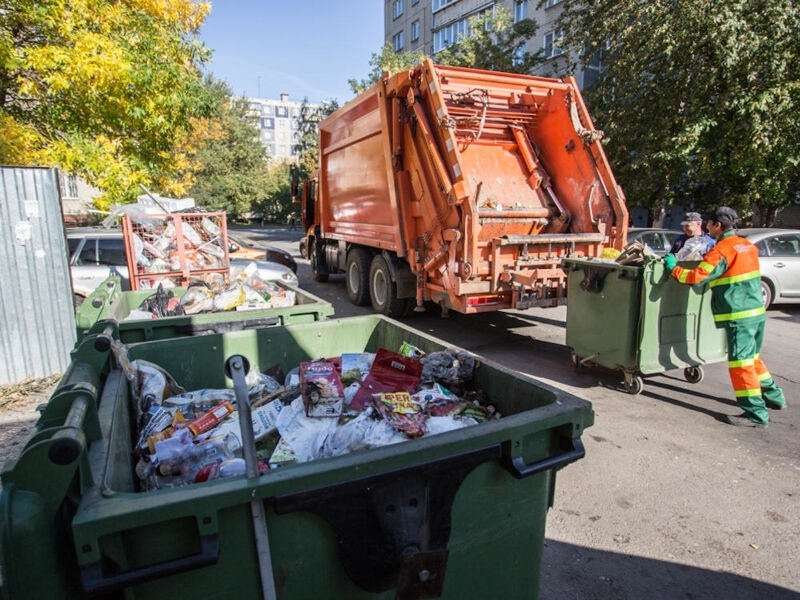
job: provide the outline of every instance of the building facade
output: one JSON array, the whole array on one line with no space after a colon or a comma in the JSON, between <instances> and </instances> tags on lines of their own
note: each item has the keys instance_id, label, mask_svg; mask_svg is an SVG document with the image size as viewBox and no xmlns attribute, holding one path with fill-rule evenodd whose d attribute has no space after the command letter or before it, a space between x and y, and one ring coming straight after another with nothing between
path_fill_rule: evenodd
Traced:
<instances>
[{"instance_id":1,"label":"building facade","mask_svg":"<svg viewBox=\"0 0 800 600\"><path fill-rule=\"evenodd\" d=\"M257 98L247 98L250 112L259 118L260 141L264 146L269 157L276 162L298 162L295 146L299 143L300 136L299 132L302 102L289 100L288 94L281 94L279 99ZM320 104L306 103L313 108L318 108Z\"/></svg>"},{"instance_id":2,"label":"building facade","mask_svg":"<svg viewBox=\"0 0 800 600\"><path fill-rule=\"evenodd\" d=\"M538 8L539 0L384 0L385 40L392 43L396 51L421 51L430 56L458 41L459 37L469 35L469 18L500 5L509 10L514 17L515 22L527 18L534 20L538 26L536 36L528 41L525 49L532 53L542 49L547 60L531 74L559 77L573 75L582 88L592 83L596 78L600 68L599 64L582 65L575 73L567 73L568 63L566 54L560 43L562 35L555 25L563 7L562 0L547 0Z\"/></svg>"}]
</instances>

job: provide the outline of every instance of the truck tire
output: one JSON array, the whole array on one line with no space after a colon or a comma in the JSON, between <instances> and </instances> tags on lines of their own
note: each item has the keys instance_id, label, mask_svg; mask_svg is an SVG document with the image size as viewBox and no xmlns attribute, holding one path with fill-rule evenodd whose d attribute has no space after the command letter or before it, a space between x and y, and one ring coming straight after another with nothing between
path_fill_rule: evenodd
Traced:
<instances>
[{"instance_id":1,"label":"truck tire","mask_svg":"<svg viewBox=\"0 0 800 600\"><path fill-rule=\"evenodd\" d=\"M346 281L347 295L351 302L362 307L370 303L370 266L371 256L369 252L362 248L354 248L347 254L346 267Z\"/></svg>"},{"instance_id":2,"label":"truck tire","mask_svg":"<svg viewBox=\"0 0 800 600\"><path fill-rule=\"evenodd\" d=\"M397 297L397 290L396 283L392 281L389 268L384 257L379 254L374 257L371 264L369 278L369 292L373 308L377 312L393 318L397 318L402 316L407 305L406 299L401 299Z\"/></svg>"},{"instance_id":3,"label":"truck tire","mask_svg":"<svg viewBox=\"0 0 800 600\"><path fill-rule=\"evenodd\" d=\"M320 269L320 263L324 263L324 259L321 255L321 252L316 241L312 242L310 259L312 271L312 274L314 281L323 283L328 281L329 275L326 269Z\"/></svg>"}]
</instances>

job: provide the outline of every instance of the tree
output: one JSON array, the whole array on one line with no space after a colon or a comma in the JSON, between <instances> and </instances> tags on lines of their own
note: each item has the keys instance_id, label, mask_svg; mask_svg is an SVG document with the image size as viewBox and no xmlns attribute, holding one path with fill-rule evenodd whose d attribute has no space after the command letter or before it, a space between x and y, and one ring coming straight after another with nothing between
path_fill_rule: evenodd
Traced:
<instances>
[{"instance_id":1,"label":"tree","mask_svg":"<svg viewBox=\"0 0 800 600\"><path fill-rule=\"evenodd\" d=\"M195 142L201 146L195 157L199 167L194 173L195 183L189 192L200 206L217 211L226 211L231 219L238 218L263 202L267 195L266 186L269 174L267 153L259 140L260 131L257 122L258 118L250 113L248 103L244 98L233 99L227 84L209 78L206 83L209 93L215 97L217 114L214 118L195 124L194 129L201 138Z\"/></svg>"},{"instance_id":2,"label":"tree","mask_svg":"<svg viewBox=\"0 0 800 600\"><path fill-rule=\"evenodd\" d=\"M289 217L298 213L298 205L294 203L291 191L293 165L288 162L282 162L268 167L264 182L263 192L261 197L254 207L267 219L280 223L286 223Z\"/></svg>"},{"instance_id":3,"label":"tree","mask_svg":"<svg viewBox=\"0 0 800 600\"><path fill-rule=\"evenodd\" d=\"M354 94L360 93L379 81L384 72L388 72L390 75L401 71L414 68L427 58L422 50L411 52L396 52L391 42L386 42L378 53L372 53L369 63L372 68L366 79L357 80L349 78L348 82Z\"/></svg>"},{"instance_id":4,"label":"tree","mask_svg":"<svg viewBox=\"0 0 800 600\"><path fill-rule=\"evenodd\" d=\"M633 204L648 207L673 203L691 204L700 208L725 203L746 214L755 210L762 225L771 222L776 210L798 197L800 154L800 19L800 4L783 0L747 1L673 0L600 0L589 2L567 1L559 23L569 47L582 48L581 59L602 61L605 68L598 82L586 92L593 116L607 134L607 149L618 179Z\"/></svg>"},{"instance_id":5,"label":"tree","mask_svg":"<svg viewBox=\"0 0 800 600\"><path fill-rule=\"evenodd\" d=\"M437 62L447 65L505 72L528 73L544 60L542 49L532 54L525 49L526 42L535 35L538 28L536 23L530 19L523 19L514 24L511 12L498 4L493 9L469 18L468 34L460 38L451 46L437 53L436 58Z\"/></svg>"},{"instance_id":6,"label":"tree","mask_svg":"<svg viewBox=\"0 0 800 600\"><path fill-rule=\"evenodd\" d=\"M308 178L319 165L319 144L317 126L319 122L339 108L337 99L325 100L317 107L311 106L305 98L301 106L298 132L300 137L299 142L295 147L295 151L298 157L298 175L302 178Z\"/></svg>"},{"instance_id":7,"label":"tree","mask_svg":"<svg viewBox=\"0 0 800 600\"><path fill-rule=\"evenodd\" d=\"M189 0L127 0L119 3L100 0L0 0L0 158L4 163L56 166L81 176L106 192L106 200L127 201L137 196L137 183L168 182L172 174L186 169L187 155L175 152L177 141L188 136L191 118L208 115L213 106L204 89L198 67L209 55L195 35L211 4Z\"/></svg>"}]
</instances>

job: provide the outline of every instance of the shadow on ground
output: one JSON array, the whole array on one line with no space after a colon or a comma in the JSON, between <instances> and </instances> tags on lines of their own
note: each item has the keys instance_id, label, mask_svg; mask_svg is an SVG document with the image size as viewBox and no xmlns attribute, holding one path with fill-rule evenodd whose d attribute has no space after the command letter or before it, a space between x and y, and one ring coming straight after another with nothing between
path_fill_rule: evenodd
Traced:
<instances>
[{"instance_id":1,"label":"shadow on ground","mask_svg":"<svg viewBox=\"0 0 800 600\"><path fill-rule=\"evenodd\" d=\"M800 593L739 575L676 563L584 547L547 539L543 555L540 591L540 600L676 600L680 599L703 600L744 600L765 599L774 600L800 600Z\"/></svg>"}]
</instances>

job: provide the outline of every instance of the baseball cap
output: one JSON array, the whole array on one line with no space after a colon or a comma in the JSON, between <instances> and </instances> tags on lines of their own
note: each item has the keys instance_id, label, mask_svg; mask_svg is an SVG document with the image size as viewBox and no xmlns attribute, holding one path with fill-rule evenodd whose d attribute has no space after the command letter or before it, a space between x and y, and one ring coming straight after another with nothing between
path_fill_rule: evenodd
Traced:
<instances>
[{"instance_id":1,"label":"baseball cap","mask_svg":"<svg viewBox=\"0 0 800 600\"><path fill-rule=\"evenodd\" d=\"M691 222L703 222L701 214L697 212L686 212L684 217L680 224L684 226Z\"/></svg>"},{"instance_id":2,"label":"baseball cap","mask_svg":"<svg viewBox=\"0 0 800 600\"><path fill-rule=\"evenodd\" d=\"M712 219L724 225L733 226L738 219L738 215L734 209L726 206L722 206L717 208L711 216Z\"/></svg>"}]
</instances>

